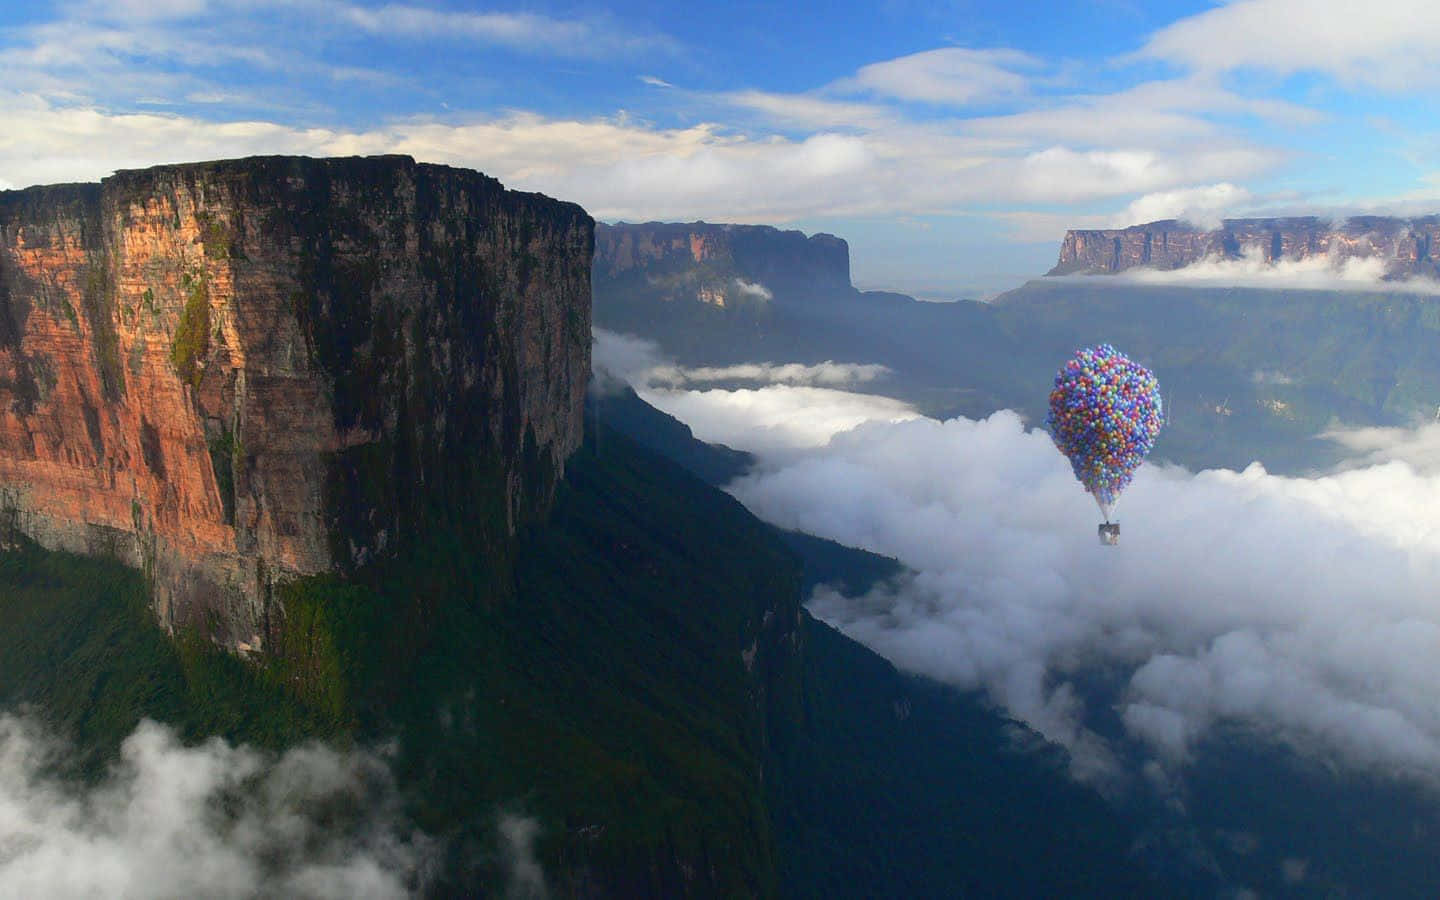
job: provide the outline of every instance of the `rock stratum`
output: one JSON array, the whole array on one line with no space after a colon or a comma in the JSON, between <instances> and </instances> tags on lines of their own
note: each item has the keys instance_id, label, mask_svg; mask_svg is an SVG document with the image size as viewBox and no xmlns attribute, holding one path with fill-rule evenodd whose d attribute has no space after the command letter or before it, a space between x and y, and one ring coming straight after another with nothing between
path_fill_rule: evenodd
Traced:
<instances>
[{"instance_id":1,"label":"rock stratum","mask_svg":"<svg viewBox=\"0 0 1440 900\"><path fill-rule=\"evenodd\" d=\"M768 226L654 222L642 224L598 224L596 230L595 278L598 285L630 287L639 282L649 291L659 290L664 299L693 300L722 307L771 298L774 293L805 293L828 290L851 291L848 245L845 240L823 232L808 237L799 231L784 231Z\"/></svg>"},{"instance_id":2,"label":"rock stratum","mask_svg":"<svg viewBox=\"0 0 1440 900\"><path fill-rule=\"evenodd\" d=\"M1249 254L1271 263L1325 257L1337 265L1351 259L1382 259L1387 277L1440 276L1440 215L1409 219L1368 216L1333 222L1312 217L1225 220L1219 229L1203 230L1174 219L1112 230L1070 230L1064 237L1057 264L1047 275L1088 274L1111 274L1138 267L1175 270L1210 258L1235 259Z\"/></svg>"},{"instance_id":3,"label":"rock stratum","mask_svg":"<svg viewBox=\"0 0 1440 900\"><path fill-rule=\"evenodd\" d=\"M508 190L484 174L392 157L325 159L267 157L120 172L98 184L48 186L0 193L0 537L18 532L49 548L112 556L147 573L159 621L170 630L195 624L224 646L257 650L275 636L275 590L287 579L323 572L351 573L424 537L424 522L474 520L476 497L486 498L501 531L545 510L567 457L580 445L590 358L590 277L594 221L577 205Z\"/></svg>"}]
</instances>

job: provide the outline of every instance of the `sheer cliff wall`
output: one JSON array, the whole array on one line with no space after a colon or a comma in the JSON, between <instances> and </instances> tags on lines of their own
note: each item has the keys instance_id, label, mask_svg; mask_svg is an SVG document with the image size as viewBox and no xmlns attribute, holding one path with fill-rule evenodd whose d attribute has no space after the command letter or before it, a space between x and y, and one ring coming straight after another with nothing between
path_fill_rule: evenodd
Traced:
<instances>
[{"instance_id":1,"label":"sheer cliff wall","mask_svg":"<svg viewBox=\"0 0 1440 900\"><path fill-rule=\"evenodd\" d=\"M463 522L479 488L495 501L502 530L545 511L567 456L579 446L590 359L590 277L594 222L576 205L513 191L476 172L415 163L406 156L344 159L260 158L121 172L101 183L0 192L0 537L18 532L48 547L113 556L147 572L162 625L200 625L222 643L242 650L259 647L271 629L276 585L301 574L353 571L416 540L434 517Z\"/></svg>"},{"instance_id":2,"label":"sheer cliff wall","mask_svg":"<svg viewBox=\"0 0 1440 900\"><path fill-rule=\"evenodd\" d=\"M1048 275L1080 273L1114 273L1137 267L1176 269L1209 258L1235 258L1250 252L1267 262L1296 261L1323 255L1336 263L1351 259L1381 259L1388 277L1440 276L1440 216L1409 219L1368 216L1333 223L1314 218L1227 219L1219 229L1205 230L1171 220L1111 230L1073 230L1066 233L1057 263Z\"/></svg>"}]
</instances>

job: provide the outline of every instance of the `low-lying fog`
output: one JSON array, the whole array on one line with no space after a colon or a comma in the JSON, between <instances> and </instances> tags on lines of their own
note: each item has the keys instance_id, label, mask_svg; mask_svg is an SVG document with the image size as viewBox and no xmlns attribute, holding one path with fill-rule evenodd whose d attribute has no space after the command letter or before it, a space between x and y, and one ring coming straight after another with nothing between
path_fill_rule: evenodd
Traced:
<instances>
[{"instance_id":1,"label":"low-lying fog","mask_svg":"<svg viewBox=\"0 0 1440 900\"><path fill-rule=\"evenodd\" d=\"M913 573L862 598L821 587L808 601L812 612L911 671L985 692L1008 711L1071 750L1077 776L1102 779L1119 774L1113 745L1084 726L1086 704L1114 703L1127 732L1160 766L1182 770L1207 730L1222 722L1356 770L1440 778L1440 594L1440 428L1374 430L1333 436L1352 449L1354 459L1339 470L1309 478L1278 477L1255 464L1239 472L1146 464L1119 503L1120 546L1100 547L1094 530L1099 514L1048 437L1005 410L981 421L924 419L900 402L845 392L835 379L843 364L817 368L816 386L805 386L792 368L784 382L725 391L687 380L642 340L596 331L595 364L634 384L644 399L690 424L698 438L756 452L758 467L727 489L763 519L900 559ZM1120 695L1087 696L1084 675L1102 670L1122 675Z\"/></svg>"}]
</instances>

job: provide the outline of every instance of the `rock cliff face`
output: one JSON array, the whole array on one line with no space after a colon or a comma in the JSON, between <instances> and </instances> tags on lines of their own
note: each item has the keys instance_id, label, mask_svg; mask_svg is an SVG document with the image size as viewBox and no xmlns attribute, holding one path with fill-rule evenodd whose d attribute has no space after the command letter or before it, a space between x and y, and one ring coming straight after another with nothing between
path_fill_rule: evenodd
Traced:
<instances>
[{"instance_id":1,"label":"rock cliff face","mask_svg":"<svg viewBox=\"0 0 1440 900\"><path fill-rule=\"evenodd\" d=\"M1066 234L1056 266L1047 274L1056 275L1079 273L1113 273L1136 267L1176 269L1209 257L1235 258L1249 251L1270 262L1325 256L1338 263L1351 258L1381 258L1385 263L1387 276L1440 275L1440 215L1413 219L1358 217L1336 224L1314 218L1240 219L1226 220L1220 229L1205 231L1171 220L1113 230L1072 230Z\"/></svg>"},{"instance_id":2,"label":"rock cliff face","mask_svg":"<svg viewBox=\"0 0 1440 900\"><path fill-rule=\"evenodd\" d=\"M720 306L748 299L767 299L767 294L851 290L848 245L844 240L827 233L807 237L799 231L783 231L767 226L661 223L596 225L595 277L598 282L623 284L641 278L652 287L663 285L668 291L667 299L693 299Z\"/></svg>"},{"instance_id":3,"label":"rock cliff face","mask_svg":"<svg viewBox=\"0 0 1440 900\"><path fill-rule=\"evenodd\" d=\"M427 516L464 521L478 492L494 499L495 519L508 528L546 508L567 456L580 444L589 365L592 220L576 205L507 190L479 173L382 157L349 159L259 158L121 172L99 184L55 186L0 193L0 534L17 531L48 547L115 556L147 572L159 618L168 627L199 624L222 643L244 650L261 646L272 629L274 586L297 575L356 569L417 539Z\"/></svg>"}]
</instances>

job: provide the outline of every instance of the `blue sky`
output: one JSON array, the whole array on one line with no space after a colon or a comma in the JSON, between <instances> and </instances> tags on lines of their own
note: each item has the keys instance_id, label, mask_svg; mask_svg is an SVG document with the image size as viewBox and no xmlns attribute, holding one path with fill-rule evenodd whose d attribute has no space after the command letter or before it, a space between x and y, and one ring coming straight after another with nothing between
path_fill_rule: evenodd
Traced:
<instances>
[{"instance_id":1,"label":"blue sky","mask_svg":"<svg viewBox=\"0 0 1440 900\"><path fill-rule=\"evenodd\" d=\"M1109 227L1178 215L1206 224L1224 215L1311 212L1440 212L1440 126L1431 108L1440 91L1440 8L1432 2L1369 2L1362 13L1336 0L1240 0L1225 4L1086 0L1049 4L898 0L869 3L515 3L494 6L436 2L157 0L84 0L56 5L0 3L0 187L99 178L118 168L258 153L343 154L393 152L482 170L513 186L577 200L601 220L704 220L769 223L848 237L856 282L938 298L991 295L1048 269L1066 227Z\"/></svg>"}]
</instances>

